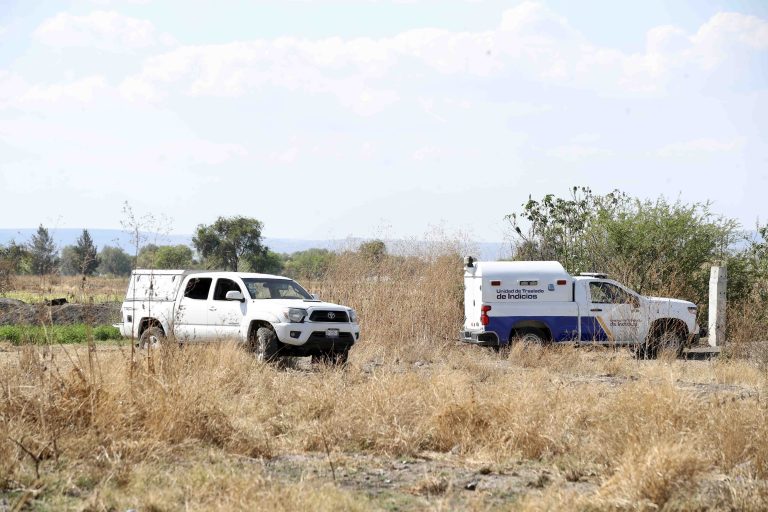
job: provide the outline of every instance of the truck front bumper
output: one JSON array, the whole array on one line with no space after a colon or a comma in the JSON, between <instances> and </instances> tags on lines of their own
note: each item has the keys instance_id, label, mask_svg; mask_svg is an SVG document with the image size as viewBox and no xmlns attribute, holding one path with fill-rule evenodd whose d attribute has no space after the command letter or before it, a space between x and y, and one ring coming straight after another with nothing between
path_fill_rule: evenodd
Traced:
<instances>
[{"instance_id":1,"label":"truck front bumper","mask_svg":"<svg viewBox=\"0 0 768 512\"><path fill-rule=\"evenodd\" d=\"M481 346L499 346L499 339L497 334L492 331L471 331L465 330L460 332L460 337L461 341Z\"/></svg>"},{"instance_id":2,"label":"truck front bumper","mask_svg":"<svg viewBox=\"0 0 768 512\"><path fill-rule=\"evenodd\" d=\"M314 355L319 355L331 353L337 353L348 350L359 340L360 332L358 324L348 323L331 323L304 322L300 323L278 323L273 325L279 341L284 345L281 349L282 354L300 357Z\"/></svg>"}]
</instances>

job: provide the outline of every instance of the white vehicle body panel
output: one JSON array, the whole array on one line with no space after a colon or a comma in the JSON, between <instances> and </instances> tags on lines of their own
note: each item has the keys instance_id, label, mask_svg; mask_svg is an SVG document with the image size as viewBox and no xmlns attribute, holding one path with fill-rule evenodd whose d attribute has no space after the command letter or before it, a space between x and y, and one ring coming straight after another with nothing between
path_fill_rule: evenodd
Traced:
<instances>
[{"instance_id":1,"label":"white vehicle body panel","mask_svg":"<svg viewBox=\"0 0 768 512\"><path fill-rule=\"evenodd\" d=\"M633 345L643 343L666 322L685 332L690 340L698 336L695 304L686 301L642 296L621 284L602 275L570 276L559 262L472 262L472 266L465 266L465 321L461 337L466 341L490 345L505 345L523 329L533 328L545 333L554 342L564 342Z\"/></svg>"},{"instance_id":2,"label":"white vehicle body panel","mask_svg":"<svg viewBox=\"0 0 768 512\"><path fill-rule=\"evenodd\" d=\"M287 283L296 283L286 277L255 273L135 270L133 274L122 310L123 323L118 325L123 336L138 338L148 325L158 325L166 335L174 334L180 342L200 342L229 339L248 341L258 327L267 326L273 329L282 345L296 348L295 352L308 355L323 352L325 344L351 347L359 338L360 331L354 311L349 307L308 298L252 298L246 282L266 282L278 289L287 288ZM286 316L290 308L306 311L300 322L292 321ZM227 291L240 291L244 300L229 300L225 298Z\"/></svg>"}]
</instances>

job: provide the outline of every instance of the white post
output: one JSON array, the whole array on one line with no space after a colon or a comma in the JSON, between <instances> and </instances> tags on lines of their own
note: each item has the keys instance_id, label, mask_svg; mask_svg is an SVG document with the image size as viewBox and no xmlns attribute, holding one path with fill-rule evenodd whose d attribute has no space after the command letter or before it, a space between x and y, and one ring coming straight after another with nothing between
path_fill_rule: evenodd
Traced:
<instances>
[{"instance_id":1,"label":"white post","mask_svg":"<svg viewBox=\"0 0 768 512\"><path fill-rule=\"evenodd\" d=\"M716 266L711 268L711 272L709 286L709 313L708 336L710 346L716 347L725 345L726 317L726 296L727 274L727 267L718 267Z\"/></svg>"}]
</instances>

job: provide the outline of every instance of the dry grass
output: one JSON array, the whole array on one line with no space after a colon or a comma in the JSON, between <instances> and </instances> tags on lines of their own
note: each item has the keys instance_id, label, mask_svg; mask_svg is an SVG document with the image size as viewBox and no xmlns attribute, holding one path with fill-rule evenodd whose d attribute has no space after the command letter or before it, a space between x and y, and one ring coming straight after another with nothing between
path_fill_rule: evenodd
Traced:
<instances>
[{"instance_id":1,"label":"dry grass","mask_svg":"<svg viewBox=\"0 0 768 512\"><path fill-rule=\"evenodd\" d=\"M760 360L743 351L718 361L636 361L626 351L518 346L501 355L454 342L461 323L461 260L443 250L414 257L364 261L356 254L344 254L323 281L308 285L327 299L355 306L362 318L363 340L353 351L349 368L262 365L235 344L170 347L131 359L130 350L113 347L28 347L0 352L0 496L10 503L50 509L141 510L449 509L594 510L760 510L768 505L768 378ZM391 469L394 462L404 460L429 461L404 479L409 469ZM318 474L310 462L301 462L298 473L285 461L300 455L326 468ZM464 491L469 477L480 482L477 492Z\"/></svg>"},{"instance_id":2,"label":"dry grass","mask_svg":"<svg viewBox=\"0 0 768 512\"><path fill-rule=\"evenodd\" d=\"M440 362L425 367L393 362L370 368L376 347L361 347L347 371L325 368L305 371L262 366L235 344L162 350L133 363L128 351L91 352L55 350L47 354L32 346L5 358L0 372L4 394L1 404L0 481L4 489L34 489L44 484L50 493L64 485L76 486L79 497L99 508L127 508L137 500L163 508L181 507L184 500L193 499L194 508L245 508L302 488L302 482L279 484L257 473L244 482L217 474L227 485L194 486L193 498L166 482L177 479L188 484L201 463L189 459L201 449L236 457L266 459L294 453L363 453L400 458L435 452L498 465L527 460L557 466L568 460L571 472L590 467L603 486L584 503L609 503L620 508L642 502L661 507L671 499L695 494L695 480L714 473L762 483L768 474L768 405L758 397L714 389L705 393L676 385L685 361L666 366L664 379L659 377L655 363L646 364L627 358L618 363L605 354L550 351L535 366L495 359L491 354L451 347L440 351ZM362 504L367 497L323 483L310 484L310 490L335 503ZM449 488L447 480L428 475L409 490L422 495L442 494ZM721 364L700 363L702 384L723 368ZM767 382L750 375L739 384L746 390L765 389ZM746 363L732 362L734 376ZM609 366L617 376L606 380Z\"/></svg>"}]
</instances>

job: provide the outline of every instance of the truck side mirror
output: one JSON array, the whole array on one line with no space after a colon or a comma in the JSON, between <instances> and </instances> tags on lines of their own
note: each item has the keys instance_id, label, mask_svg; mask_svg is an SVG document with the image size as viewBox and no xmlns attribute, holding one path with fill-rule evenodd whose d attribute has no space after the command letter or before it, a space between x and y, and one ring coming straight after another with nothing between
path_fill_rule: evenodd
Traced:
<instances>
[{"instance_id":1,"label":"truck side mirror","mask_svg":"<svg viewBox=\"0 0 768 512\"><path fill-rule=\"evenodd\" d=\"M320 299L319 294L313 293L311 294L310 295L314 301L315 300L319 301Z\"/></svg>"},{"instance_id":2,"label":"truck side mirror","mask_svg":"<svg viewBox=\"0 0 768 512\"><path fill-rule=\"evenodd\" d=\"M229 301L238 301L242 302L245 300L243 295L241 291L231 290L227 292L226 291L225 299Z\"/></svg>"}]
</instances>

